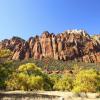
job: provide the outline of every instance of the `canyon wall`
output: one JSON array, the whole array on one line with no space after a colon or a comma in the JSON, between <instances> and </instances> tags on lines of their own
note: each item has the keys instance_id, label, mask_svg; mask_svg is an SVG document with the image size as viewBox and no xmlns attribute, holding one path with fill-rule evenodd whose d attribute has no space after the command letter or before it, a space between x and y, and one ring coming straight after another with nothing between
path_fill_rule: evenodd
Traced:
<instances>
[{"instance_id":1,"label":"canyon wall","mask_svg":"<svg viewBox=\"0 0 100 100\"><path fill-rule=\"evenodd\" d=\"M60 33L56 35L54 33L50 33L47 31L43 32L41 36L30 37L29 40L26 41L18 37L14 37L10 39L6 39L0 42L0 49L4 49L5 48L10 49L13 53L11 59L16 60L20 59L21 60L31 58L37 59L41 59L46 57L50 57L59 60L65 60L63 61L73 60L85 62L92 62L92 63L96 62L100 62L100 35L97 35L93 37L88 34L88 33L83 30L67 30L66 32Z\"/></svg>"}]
</instances>

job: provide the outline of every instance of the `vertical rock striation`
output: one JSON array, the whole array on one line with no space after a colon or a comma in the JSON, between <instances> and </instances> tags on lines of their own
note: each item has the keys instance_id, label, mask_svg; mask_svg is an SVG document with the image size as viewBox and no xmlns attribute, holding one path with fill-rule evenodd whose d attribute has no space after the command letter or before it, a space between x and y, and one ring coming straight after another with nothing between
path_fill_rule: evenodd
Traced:
<instances>
[{"instance_id":1,"label":"vertical rock striation","mask_svg":"<svg viewBox=\"0 0 100 100\"><path fill-rule=\"evenodd\" d=\"M43 32L41 36L30 37L28 41L26 41L18 37L14 37L11 39L10 40L6 39L1 42L0 43L0 49L5 48L7 48L14 52L13 53L12 59L14 60L21 59L27 59L33 57L35 59L41 59L45 57L51 57L55 59L67 61L68 60L74 60L86 62L100 62L100 35L97 35L93 37L89 36L84 30L69 30L62 33L56 35L47 31Z\"/></svg>"}]
</instances>

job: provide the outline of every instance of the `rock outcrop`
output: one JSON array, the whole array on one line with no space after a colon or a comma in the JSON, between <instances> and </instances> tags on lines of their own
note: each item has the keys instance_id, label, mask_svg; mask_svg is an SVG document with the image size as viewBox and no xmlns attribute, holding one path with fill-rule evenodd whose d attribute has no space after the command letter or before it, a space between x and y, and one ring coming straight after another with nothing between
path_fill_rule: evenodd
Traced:
<instances>
[{"instance_id":1,"label":"rock outcrop","mask_svg":"<svg viewBox=\"0 0 100 100\"><path fill-rule=\"evenodd\" d=\"M89 34L83 30L69 30L62 33L55 35L54 33L50 33L47 31L43 32L41 36L30 37L28 41L26 41L18 37L14 37L11 39L10 40L6 39L0 42L0 49L2 49L6 48L10 49L13 53L12 59L14 60L21 59L19 60L26 59L33 57L35 59L41 59L45 57L51 57L55 59L67 61L68 60L74 60L86 62L100 62L100 35L97 35L93 37L89 36Z\"/></svg>"},{"instance_id":2,"label":"rock outcrop","mask_svg":"<svg viewBox=\"0 0 100 100\"><path fill-rule=\"evenodd\" d=\"M100 44L100 35L94 35L93 38L94 39L98 41Z\"/></svg>"}]
</instances>

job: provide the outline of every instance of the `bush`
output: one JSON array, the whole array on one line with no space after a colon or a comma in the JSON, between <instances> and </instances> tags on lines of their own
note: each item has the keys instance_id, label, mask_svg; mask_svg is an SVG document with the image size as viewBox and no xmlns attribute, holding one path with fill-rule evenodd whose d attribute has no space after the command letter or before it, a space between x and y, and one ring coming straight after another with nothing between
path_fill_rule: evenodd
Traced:
<instances>
[{"instance_id":1,"label":"bush","mask_svg":"<svg viewBox=\"0 0 100 100\"><path fill-rule=\"evenodd\" d=\"M18 79L20 83L19 89L24 90L28 90L26 91L33 90L39 90L43 89L43 78L40 76L29 76L22 73L21 72L18 76L19 79Z\"/></svg>"},{"instance_id":2,"label":"bush","mask_svg":"<svg viewBox=\"0 0 100 100\"><path fill-rule=\"evenodd\" d=\"M51 82L48 76L42 72L43 71L39 68L33 63L26 63L28 64L24 64L20 66L19 67L16 71L16 72L13 73L5 83L6 83L8 91L9 90L28 90L26 91L35 90L40 90L45 89L49 90L52 86L50 85L53 85L49 82Z\"/></svg>"},{"instance_id":3,"label":"bush","mask_svg":"<svg viewBox=\"0 0 100 100\"><path fill-rule=\"evenodd\" d=\"M26 63L28 64L24 64L20 66L19 65L18 71L19 73L23 73L29 75L29 76L32 75L36 76L37 75L42 75L43 74L42 70L33 63Z\"/></svg>"},{"instance_id":4,"label":"bush","mask_svg":"<svg viewBox=\"0 0 100 100\"><path fill-rule=\"evenodd\" d=\"M50 74L49 76L53 84L54 84L63 76L60 74Z\"/></svg>"},{"instance_id":5,"label":"bush","mask_svg":"<svg viewBox=\"0 0 100 100\"><path fill-rule=\"evenodd\" d=\"M73 85L71 84L73 84L73 80L72 76L68 75L63 75L62 78L61 78L57 81L55 83L53 88L55 89L53 90L61 90L66 91L64 90L70 91L72 89Z\"/></svg>"},{"instance_id":6,"label":"bush","mask_svg":"<svg viewBox=\"0 0 100 100\"><path fill-rule=\"evenodd\" d=\"M7 61L4 63L0 64L0 89L5 89L6 85L5 82L8 78L10 74L11 75L14 70L13 66L11 65L13 65L12 61Z\"/></svg>"},{"instance_id":7,"label":"bush","mask_svg":"<svg viewBox=\"0 0 100 100\"><path fill-rule=\"evenodd\" d=\"M11 56L12 54L12 52L8 49L1 49L0 52L0 58L7 57Z\"/></svg>"},{"instance_id":8,"label":"bush","mask_svg":"<svg viewBox=\"0 0 100 100\"><path fill-rule=\"evenodd\" d=\"M93 69L88 69L90 70L83 70L79 72L76 76L76 78L74 82L74 86L73 91L76 92L96 92L100 91L100 75L97 71Z\"/></svg>"}]
</instances>

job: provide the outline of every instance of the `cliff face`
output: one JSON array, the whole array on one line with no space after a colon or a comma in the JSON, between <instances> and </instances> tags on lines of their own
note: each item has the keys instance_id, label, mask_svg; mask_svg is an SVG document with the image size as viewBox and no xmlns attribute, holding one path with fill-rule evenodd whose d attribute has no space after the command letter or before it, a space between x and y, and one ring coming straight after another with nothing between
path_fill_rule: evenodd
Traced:
<instances>
[{"instance_id":1,"label":"cliff face","mask_svg":"<svg viewBox=\"0 0 100 100\"><path fill-rule=\"evenodd\" d=\"M28 42L22 39L17 37L13 37L12 39L8 40L7 39L2 41L0 44L0 49L5 48L7 48L14 52L13 53L12 59L16 60L19 59L27 59L33 57L35 59L42 59L44 57L53 57L54 59L65 60L65 61L70 60L76 60L86 62L100 62L100 35L96 36L95 38L91 37L83 30L69 30L62 33L56 35L47 31L43 32L41 36L37 36L29 38Z\"/></svg>"},{"instance_id":2,"label":"cliff face","mask_svg":"<svg viewBox=\"0 0 100 100\"><path fill-rule=\"evenodd\" d=\"M94 35L93 38L99 42L100 45L100 35Z\"/></svg>"}]
</instances>

